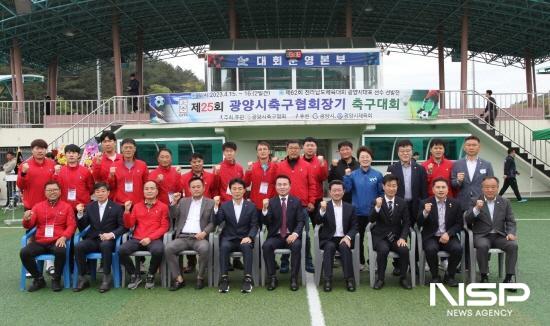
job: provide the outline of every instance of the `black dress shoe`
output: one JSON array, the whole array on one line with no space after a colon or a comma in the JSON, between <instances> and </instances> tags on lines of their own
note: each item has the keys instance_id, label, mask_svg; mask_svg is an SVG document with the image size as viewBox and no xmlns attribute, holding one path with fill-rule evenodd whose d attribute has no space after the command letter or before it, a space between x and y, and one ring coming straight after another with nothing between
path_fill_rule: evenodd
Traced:
<instances>
[{"instance_id":1,"label":"black dress shoe","mask_svg":"<svg viewBox=\"0 0 550 326\"><path fill-rule=\"evenodd\" d=\"M80 275L78 278L78 282L76 288L73 289L74 292L79 292L90 286L90 284L88 280L85 276Z\"/></svg>"},{"instance_id":2,"label":"black dress shoe","mask_svg":"<svg viewBox=\"0 0 550 326\"><path fill-rule=\"evenodd\" d=\"M205 284L204 279L198 278L197 277L196 286L195 284L195 289L199 290L204 288L205 286Z\"/></svg>"},{"instance_id":3,"label":"black dress shoe","mask_svg":"<svg viewBox=\"0 0 550 326\"><path fill-rule=\"evenodd\" d=\"M346 281L346 287L348 291L353 292L354 292L356 288L354 279L352 278L351 278Z\"/></svg>"},{"instance_id":4,"label":"black dress shoe","mask_svg":"<svg viewBox=\"0 0 550 326\"><path fill-rule=\"evenodd\" d=\"M102 293L106 292L110 290L111 286L110 287L112 277L111 276L110 274L104 274L102 279L102 283L101 283L99 288L99 292Z\"/></svg>"},{"instance_id":5,"label":"black dress shoe","mask_svg":"<svg viewBox=\"0 0 550 326\"><path fill-rule=\"evenodd\" d=\"M438 276L434 276L436 277L432 277L430 282L428 283L442 283L442 281L440 277Z\"/></svg>"},{"instance_id":6,"label":"black dress shoe","mask_svg":"<svg viewBox=\"0 0 550 326\"><path fill-rule=\"evenodd\" d=\"M373 288L377 290L383 289L382 288L384 285L385 284L383 280L377 280L374 285Z\"/></svg>"},{"instance_id":7,"label":"black dress shoe","mask_svg":"<svg viewBox=\"0 0 550 326\"><path fill-rule=\"evenodd\" d=\"M511 277L506 276L502 283L516 283L515 278L515 276L509 276ZM513 288L507 288L506 290L509 292L517 292L517 289Z\"/></svg>"},{"instance_id":8,"label":"black dress shoe","mask_svg":"<svg viewBox=\"0 0 550 326\"><path fill-rule=\"evenodd\" d=\"M267 288L268 291L272 291L278 287L278 281L276 277L274 276L270 278L270 282Z\"/></svg>"},{"instance_id":9,"label":"black dress shoe","mask_svg":"<svg viewBox=\"0 0 550 326\"><path fill-rule=\"evenodd\" d=\"M54 278L51 283L51 287L54 292L58 292L62 290L62 288L60 278Z\"/></svg>"},{"instance_id":10,"label":"black dress shoe","mask_svg":"<svg viewBox=\"0 0 550 326\"><path fill-rule=\"evenodd\" d=\"M405 289L412 289L411 283L406 279L408 278L404 278L400 279L400 285Z\"/></svg>"},{"instance_id":11,"label":"black dress shoe","mask_svg":"<svg viewBox=\"0 0 550 326\"><path fill-rule=\"evenodd\" d=\"M324 292L330 292L332 289L332 281L329 279L328 279L324 281L324 285L323 288Z\"/></svg>"},{"instance_id":12,"label":"black dress shoe","mask_svg":"<svg viewBox=\"0 0 550 326\"><path fill-rule=\"evenodd\" d=\"M449 287L458 287L458 281L453 277L448 277L446 281L446 282Z\"/></svg>"},{"instance_id":13,"label":"black dress shoe","mask_svg":"<svg viewBox=\"0 0 550 326\"><path fill-rule=\"evenodd\" d=\"M488 277L487 275L482 275L481 278L480 283L487 283L489 282Z\"/></svg>"},{"instance_id":14,"label":"black dress shoe","mask_svg":"<svg viewBox=\"0 0 550 326\"><path fill-rule=\"evenodd\" d=\"M400 268L396 267L395 267L392 272L392 275L395 276L399 276L401 275L401 271Z\"/></svg>"},{"instance_id":15,"label":"black dress shoe","mask_svg":"<svg viewBox=\"0 0 550 326\"><path fill-rule=\"evenodd\" d=\"M183 282L178 282L177 280L173 280L171 283L170 288L169 286L169 291L176 291L185 286L185 280L181 281Z\"/></svg>"},{"instance_id":16,"label":"black dress shoe","mask_svg":"<svg viewBox=\"0 0 550 326\"><path fill-rule=\"evenodd\" d=\"M291 277L290 284L290 289L293 291L297 291L299 288L297 278L293 277L292 279Z\"/></svg>"}]
</instances>

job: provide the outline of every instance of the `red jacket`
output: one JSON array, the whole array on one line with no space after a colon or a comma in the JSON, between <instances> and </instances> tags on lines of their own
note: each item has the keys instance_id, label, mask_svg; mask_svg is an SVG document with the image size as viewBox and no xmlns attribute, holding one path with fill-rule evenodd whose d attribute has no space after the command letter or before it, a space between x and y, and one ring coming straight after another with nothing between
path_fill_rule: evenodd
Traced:
<instances>
[{"instance_id":1,"label":"red jacket","mask_svg":"<svg viewBox=\"0 0 550 326\"><path fill-rule=\"evenodd\" d=\"M74 166L76 167L63 166L58 175L54 174L52 178L60 183L62 192L61 199L68 203L75 209L78 204L81 203L85 205L91 201L91 195L93 192L94 182L91 172L85 167L80 165ZM69 199L69 189L76 189L76 197L73 199Z\"/></svg>"},{"instance_id":2,"label":"red jacket","mask_svg":"<svg viewBox=\"0 0 550 326\"><path fill-rule=\"evenodd\" d=\"M204 193L204 197L211 198L219 194L217 193L218 187L215 175L203 169L203 173L199 176L203 179L205 189ZM194 175L193 171L189 171L181 176L181 185L183 189L184 194L182 195L185 197L191 197L191 192L189 186L189 182Z\"/></svg>"},{"instance_id":3,"label":"red jacket","mask_svg":"<svg viewBox=\"0 0 550 326\"><path fill-rule=\"evenodd\" d=\"M302 206L306 207L309 203L314 204L316 199L315 195L317 194L316 186L316 182L309 163L300 157L293 170L286 159L278 163L278 175L287 175L291 180L291 187L290 194L300 199Z\"/></svg>"},{"instance_id":4,"label":"red jacket","mask_svg":"<svg viewBox=\"0 0 550 326\"><path fill-rule=\"evenodd\" d=\"M116 171L114 178L109 174L108 182L111 188L111 193L115 193L113 200L119 204L123 205L127 201L131 201L135 204L144 200L143 190L143 186L146 181L148 181L148 177L149 173L145 162L136 159L131 169L128 169L125 165L123 160L119 161L114 164ZM126 181L133 184L128 187L130 191L126 192Z\"/></svg>"},{"instance_id":5,"label":"red jacket","mask_svg":"<svg viewBox=\"0 0 550 326\"><path fill-rule=\"evenodd\" d=\"M311 170L316 181L316 188L315 197L317 201L323 199L323 182L327 180L328 176L328 165L325 159L322 167L317 157L318 156L313 156L310 161L303 157L306 162L310 163Z\"/></svg>"},{"instance_id":6,"label":"red jacket","mask_svg":"<svg viewBox=\"0 0 550 326\"><path fill-rule=\"evenodd\" d=\"M32 209L32 214L30 220L23 220L22 224L25 229L30 229L36 226L37 230L35 234L35 241L46 244L53 243L62 236L69 240L73 235L76 228L76 221L73 208L67 203L59 199L53 207L46 199L36 204ZM53 237L46 237L45 234L46 225L53 225Z\"/></svg>"},{"instance_id":7,"label":"red jacket","mask_svg":"<svg viewBox=\"0 0 550 326\"><path fill-rule=\"evenodd\" d=\"M132 212L124 212L124 224L126 228L130 229L134 227L133 238L140 240L148 237L152 240L160 239L168 231L170 223L169 220L169 211L168 206L161 201L157 200L149 210L143 201L137 202L133 207Z\"/></svg>"},{"instance_id":8,"label":"red jacket","mask_svg":"<svg viewBox=\"0 0 550 326\"><path fill-rule=\"evenodd\" d=\"M39 202L46 200L44 187L46 183L52 179L54 171L55 163L52 159L45 158L42 164L38 164L32 157L24 162L29 164L29 169L26 174L23 174L21 165L18 172L17 187L20 189L23 196L23 204L26 209L31 209Z\"/></svg>"},{"instance_id":9,"label":"red jacket","mask_svg":"<svg viewBox=\"0 0 550 326\"><path fill-rule=\"evenodd\" d=\"M430 197L433 196L432 183L435 178L441 177L447 180L449 185L449 189L448 196L454 198L454 194L451 185L451 173L454 162L443 157L440 165L436 163L431 155L430 158L421 164L425 168L427 175L428 190L428 194ZM433 167L431 175L428 171L428 165L433 162Z\"/></svg>"},{"instance_id":10,"label":"red jacket","mask_svg":"<svg viewBox=\"0 0 550 326\"><path fill-rule=\"evenodd\" d=\"M226 160L225 160L220 163L220 168L219 175L217 175L218 190L218 194L221 198L220 199L221 203L232 200L232 196L229 192L228 186L230 181L235 178L244 178L244 172L242 166L236 162L232 163Z\"/></svg>"},{"instance_id":11,"label":"red jacket","mask_svg":"<svg viewBox=\"0 0 550 326\"><path fill-rule=\"evenodd\" d=\"M276 194L275 187L275 180L278 174L277 171L277 164L272 162L268 162L268 169L264 172L261 165L260 161L253 162L253 164L251 169L245 172L244 180L247 187L251 185L250 196L250 200L255 204L256 208L261 210L263 206L263 199L268 199L272 197ZM263 191L266 193L260 193L262 183L265 183L267 186L267 191Z\"/></svg>"},{"instance_id":12,"label":"red jacket","mask_svg":"<svg viewBox=\"0 0 550 326\"><path fill-rule=\"evenodd\" d=\"M171 167L167 168L159 166L159 167L149 173L149 180L156 181L159 185L159 192L157 198L161 201L167 205L170 205L170 198L169 194L177 193L182 191L181 181L180 174L177 172L175 167ZM159 174L163 174L163 180L159 182L157 178Z\"/></svg>"},{"instance_id":13,"label":"red jacket","mask_svg":"<svg viewBox=\"0 0 550 326\"><path fill-rule=\"evenodd\" d=\"M123 160L122 154L116 153L114 161L109 159L105 153L102 154L101 164L97 164L95 160L93 160L92 169L92 173L95 182L107 181L108 179L110 168L112 166L116 163Z\"/></svg>"}]
</instances>

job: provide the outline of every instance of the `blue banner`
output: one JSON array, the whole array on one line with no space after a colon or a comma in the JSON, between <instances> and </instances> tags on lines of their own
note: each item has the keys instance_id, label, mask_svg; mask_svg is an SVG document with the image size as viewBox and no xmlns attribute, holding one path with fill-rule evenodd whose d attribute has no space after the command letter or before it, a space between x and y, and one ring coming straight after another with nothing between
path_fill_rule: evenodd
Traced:
<instances>
[{"instance_id":1,"label":"blue banner","mask_svg":"<svg viewBox=\"0 0 550 326\"><path fill-rule=\"evenodd\" d=\"M380 65L380 52L356 52L326 53L309 53L305 52L300 59L287 59L284 53L260 54L218 54L212 53L208 55L208 66L216 68L286 68L296 67L300 68L315 67L336 67L357 66Z\"/></svg>"}]
</instances>

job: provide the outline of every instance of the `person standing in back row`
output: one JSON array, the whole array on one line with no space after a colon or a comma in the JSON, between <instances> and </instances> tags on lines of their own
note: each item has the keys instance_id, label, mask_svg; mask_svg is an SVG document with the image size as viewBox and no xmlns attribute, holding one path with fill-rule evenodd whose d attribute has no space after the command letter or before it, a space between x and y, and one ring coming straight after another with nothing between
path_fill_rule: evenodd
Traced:
<instances>
[{"instance_id":1,"label":"person standing in back row","mask_svg":"<svg viewBox=\"0 0 550 326\"><path fill-rule=\"evenodd\" d=\"M506 158L504 166L504 183L498 195L501 196L505 193L509 186L511 186L517 199L519 203L527 202L527 200L522 198L518 188L516 176L521 174L516 170L515 157L515 153L516 155L515 149L511 148L508 151L508 155Z\"/></svg>"},{"instance_id":2,"label":"person standing in back row","mask_svg":"<svg viewBox=\"0 0 550 326\"><path fill-rule=\"evenodd\" d=\"M487 102L486 105L485 110L482 116L487 123L491 126L494 127L494 122L498 113L498 110L496 105L496 101L492 96L492 90L487 90L486 93Z\"/></svg>"}]
</instances>

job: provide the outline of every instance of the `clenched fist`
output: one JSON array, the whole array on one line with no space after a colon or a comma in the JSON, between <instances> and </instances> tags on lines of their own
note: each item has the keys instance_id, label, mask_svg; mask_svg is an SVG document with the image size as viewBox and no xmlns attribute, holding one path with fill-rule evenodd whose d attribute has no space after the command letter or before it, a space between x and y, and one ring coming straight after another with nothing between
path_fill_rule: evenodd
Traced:
<instances>
[{"instance_id":1,"label":"clenched fist","mask_svg":"<svg viewBox=\"0 0 550 326\"><path fill-rule=\"evenodd\" d=\"M129 212L131 208L133 203L131 202L133 201L126 201L124 204L125 209L128 213Z\"/></svg>"},{"instance_id":2,"label":"clenched fist","mask_svg":"<svg viewBox=\"0 0 550 326\"><path fill-rule=\"evenodd\" d=\"M482 200L477 200L476 203L475 207L479 210L481 210L482 209L484 205L484 201Z\"/></svg>"},{"instance_id":3,"label":"clenched fist","mask_svg":"<svg viewBox=\"0 0 550 326\"><path fill-rule=\"evenodd\" d=\"M156 180L158 182L162 182L164 179L164 175L162 174L158 174Z\"/></svg>"},{"instance_id":4,"label":"clenched fist","mask_svg":"<svg viewBox=\"0 0 550 326\"><path fill-rule=\"evenodd\" d=\"M215 175L219 174L221 167L220 165L215 165L213 170L214 174L217 174Z\"/></svg>"},{"instance_id":5,"label":"clenched fist","mask_svg":"<svg viewBox=\"0 0 550 326\"><path fill-rule=\"evenodd\" d=\"M349 168L347 168L346 167L345 172L346 175L350 175L352 172L353 171Z\"/></svg>"},{"instance_id":6,"label":"clenched fist","mask_svg":"<svg viewBox=\"0 0 550 326\"><path fill-rule=\"evenodd\" d=\"M465 177L465 173L464 172L461 172L457 173L457 179L459 182L463 182Z\"/></svg>"},{"instance_id":7,"label":"clenched fist","mask_svg":"<svg viewBox=\"0 0 550 326\"><path fill-rule=\"evenodd\" d=\"M338 160L334 159L332 161L332 166L336 167L338 164Z\"/></svg>"},{"instance_id":8,"label":"clenched fist","mask_svg":"<svg viewBox=\"0 0 550 326\"><path fill-rule=\"evenodd\" d=\"M424 211L428 214L431 212L432 204L433 203L426 203L424 207Z\"/></svg>"},{"instance_id":9,"label":"clenched fist","mask_svg":"<svg viewBox=\"0 0 550 326\"><path fill-rule=\"evenodd\" d=\"M262 203L263 205L263 209L266 210L267 210L269 203L269 199L265 198Z\"/></svg>"},{"instance_id":10,"label":"clenched fist","mask_svg":"<svg viewBox=\"0 0 550 326\"><path fill-rule=\"evenodd\" d=\"M61 170L61 165L57 164L57 166L56 164L54 168L54 172L56 175L60 175L59 174Z\"/></svg>"},{"instance_id":11,"label":"clenched fist","mask_svg":"<svg viewBox=\"0 0 550 326\"><path fill-rule=\"evenodd\" d=\"M247 163L248 169L249 170L251 170L253 165L253 161L252 163L251 161Z\"/></svg>"},{"instance_id":12,"label":"clenched fist","mask_svg":"<svg viewBox=\"0 0 550 326\"><path fill-rule=\"evenodd\" d=\"M320 202L320 206L321 210L325 211L327 207L327 202L323 200L323 201Z\"/></svg>"},{"instance_id":13,"label":"clenched fist","mask_svg":"<svg viewBox=\"0 0 550 326\"><path fill-rule=\"evenodd\" d=\"M109 172L111 176L114 176L116 173L116 167L112 166L111 168L110 166Z\"/></svg>"},{"instance_id":14,"label":"clenched fist","mask_svg":"<svg viewBox=\"0 0 550 326\"><path fill-rule=\"evenodd\" d=\"M23 163L22 166L22 173L27 173L27 172L29 169L29 164L27 163Z\"/></svg>"},{"instance_id":15,"label":"clenched fist","mask_svg":"<svg viewBox=\"0 0 550 326\"><path fill-rule=\"evenodd\" d=\"M220 203L220 196L216 196L213 198L215 203L215 207L218 208Z\"/></svg>"},{"instance_id":16,"label":"clenched fist","mask_svg":"<svg viewBox=\"0 0 550 326\"><path fill-rule=\"evenodd\" d=\"M382 197L378 197L377 199L376 197L375 203L375 207L379 209L382 207L383 200Z\"/></svg>"},{"instance_id":17,"label":"clenched fist","mask_svg":"<svg viewBox=\"0 0 550 326\"><path fill-rule=\"evenodd\" d=\"M429 163L427 167L428 168L427 170L428 174L432 174L434 165L433 163Z\"/></svg>"},{"instance_id":18,"label":"clenched fist","mask_svg":"<svg viewBox=\"0 0 550 326\"><path fill-rule=\"evenodd\" d=\"M279 159L277 156L273 156L275 157L272 157L271 161L274 163L276 163L280 160Z\"/></svg>"},{"instance_id":19,"label":"clenched fist","mask_svg":"<svg viewBox=\"0 0 550 326\"><path fill-rule=\"evenodd\" d=\"M97 164L101 164L102 158L102 153L97 153L95 156L95 160Z\"/></svg>"},{"instance_id":20,"label":"clenched fist","mask_svg":"<svg viewBox=\"0 0 550 326\"><path fill-rule=\"evenodd\" d=\"M173 203L174 205L177 204L180 199L181 199L182 195L180 192L178 192L173 194Z\"/></svg>"},{"instance_id":21,"label":"clenched fist","mask_svg":"<svg viewBox=\"0 0 550 326\"><path fill-rule=\"evenodd\" d=\"M26 210L23 216L24 221L25 220L29 220L31 217L33 213L31 210L28 210L27 212Z\"/></svg>"},{"instance_id":22,"label":"clenched fist","mask_svg":"<svg viewBox=\"0 0 550 326\"><path fill-rule=\"evenodd\" d=\"M77 213L78 212L80 214L84 212L84 208L85 208L84 204L80 203L76 206Z\"/></svg>"},{"instance_id":23,"label":"clenched fist","mask_svg":"<svg viewBox=\"0 0 550 326\"><path fill-rule=\"evenodd\" d=\"M319 162L320 165L323 166L325 162L324 157L325 156L320 155L318 156L317 157L317 158Z\"/></svg>"}]
</instances>

